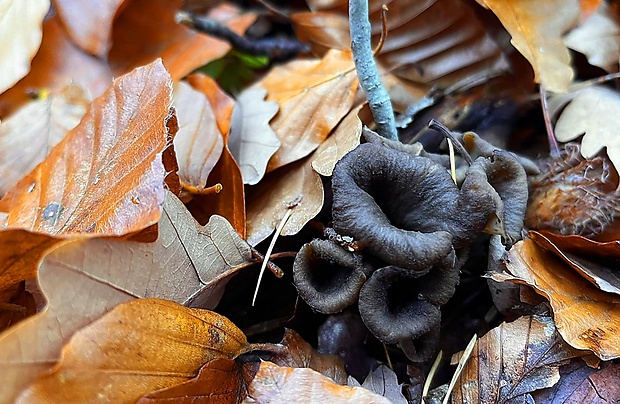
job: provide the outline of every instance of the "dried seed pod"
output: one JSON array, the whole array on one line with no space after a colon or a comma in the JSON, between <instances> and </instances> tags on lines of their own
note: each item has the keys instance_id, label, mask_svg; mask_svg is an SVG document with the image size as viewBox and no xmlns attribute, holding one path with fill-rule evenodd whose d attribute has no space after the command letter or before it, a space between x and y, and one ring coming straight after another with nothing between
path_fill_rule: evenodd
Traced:
<instances>
[{"instance_id":1,"label":"dried seed pod","mask_svg":"<svg viewBox=\"0 0 620 404\"><path fill-rule=\"evenodd\" d=\"M544 162L541 174L530 180L530 198L525 220L526 226L531 229L542 229L565 235L575 234L590 237L602 232L616 217L620 208L620 199L616 189L618 185L618 176L607 157L600 155L586 160L581 156L579 144L568 143L557 158L551 158Z\"/></svg>"}]
</instances>

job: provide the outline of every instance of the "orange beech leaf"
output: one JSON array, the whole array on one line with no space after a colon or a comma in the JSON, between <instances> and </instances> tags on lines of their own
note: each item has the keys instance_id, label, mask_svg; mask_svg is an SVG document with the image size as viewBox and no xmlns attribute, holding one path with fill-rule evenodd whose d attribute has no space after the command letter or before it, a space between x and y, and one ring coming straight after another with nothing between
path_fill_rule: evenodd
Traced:
<instances>
[{"instance_id":1,"label":"orange beech leaf","mask_svg":"<svg viewBox=\"0 0 620 404\"><path fill-rule=\"evenodd\" d=\"M228 146L233 156L241 169L243 180L245 184L253 185L259 182L264 176L268 161L279 148L281 144L268 122L277 114L279 107L277 103L270 101L263 101L267 91L259 86L242 91L237 98L231 119L231 125L228 140Z\"/></svg>"},{"instance_id":2,"label":"orange beech leaf","mask_svg":"<svg viewBox=\"0 0 620 404\"><path fill-rule=\"evenodd\" d=\"M488 33L488 29L467 2L456 0L431 0L415 2L408 0L395 0L387 2L380 0L370 0L369 5L374 43L378 42L382 29L381 12L384 2L388 5L387 23L388 33L386 40L377 58L381 66L403 79L422 85L427 89L434 85L447 87L471 76L487 74L492 75L508 69L509 63L498 46ZM350 45L348 17L346 0L311 2L314 12L294 13L292 17L296 31L301 40L310 41L315 52L322 54L328 49L349 49Z\"/></svg>"},{"instance_id":3,"label":"orange beech leaf","mask_svg":"<svg viewBox=\"0 0 620 404\"><path fill-rule=\"evenodd\" d=\"M0 291L0 333L24 319L36 313L36 303L33 296L25 288L25 282L22 282Z\"/></svg>"},{"instance_id":4,"label":"orange beech leaf","mask_svg":"<svg viewBox=\"0 0 620 404\"><path fill-rule=\"evenodd\" d=\"M53 147L57 144L78 124L88 108L89 101L81 88L76 86L68 86L60 91L42 99L34 100L25 105L7 119L0 124L0 197L10 190L25 176L47 157Z\"/></svg>"},{"instance_id":5,"label":"orange beech leaf","mask_svg":"<svg viewBox=\"0 0 620 404\"><path fill-rule=\"evenodd\" d=\"M35 0L26 2L19 0L1 0L0 5L0 37L2 44L2 50L0 50L0 93L5 91L27 74L30 69L30 62L40 46L42 38L42 22L50 7L50 0Z\"/></svg>"},{"instance_id":6,"label":"orange beech leaf","mask_svg":"<svg viewBox=\"0 0 620 404\"><path fill-rule=\"evenodd\" d=\"M247 240L252 245L256 245L267 238L276 228L288 210L293 210L282 231L281 235L293 235L299 232L305 224L317 215L323 206L324 196L322 181L317 172L323 175L331 175L331 171L338 160L359 143L361 127L358 115L363 108L358 107L350 111L344 119L338 125L331 136L325 140L312 155L302 161L291 164L267 175L260 183L248 190L247 221Z\"/></svg>"},{"instance_id":7,"label":"orange beech leaf","mask_svg":"<svg viewBox=\"0 0 620 404\"><path fill-rule=\"evenodd\" d=\"M248 397L243 403L263 403L267 402L282 403L294 401L312 404L337 403L364 403L389 404L390 400L361 387L351 387L338 385L325 376L309 368L300 368L280 367L270 362L261 362L259 370L248 389Z\"/></svg>"},{"instance_id":8,"label":"orange beech leaf","mask_svg":"<svg viewBox=\"0 0 620 404\"><path fill-rule=\"evenodd\" d=\"M267 89L267 100L277 102L280 106L280 111L272 121L271 125L282 145L270 160L267 171L271 171L277 168L305 157L317 148L327 137L331 131L352 107L358 85L358 81L350 51L339 51L335 50L327 53L322 59L293 61L274 68L255 86Z\"/></svg>"},{"instance_id":9,"label":"orange beech leaf","mask_svg":"<svg viewBox=\"0 0 620 404\"><path fill-rule=\"evenodd\" d=\"M0 365L5 385L0 391L0 402L11 402L17 394L43 372L51 368L59 360L61 348L77 330L87 325L120 303L143 297L154 297L171 300L187 305L213 308L218 302L227 281L246 263L251 260L250 248L224 219L218 216L212 217L210 223L203 227L197 224L180 201L170 193L167 194L164 212L158 226L159 237L153 244L110 239L84 239L66 243L55 248L41 262L38 274L40 287L47 297L48 305L44 311L20 323L0 336Z\"/></svg>"},{"instance_id":10,"label":"orange beech leaf","mask_svg":"<svg viewBox=\"0 0 620 404\"><path fill-rule=\"evenodd\" d=\"M116 74L122 74L137 66L149 63L158 57L162 58L173 79L178 80L200 67L225 55L231 48L228 43L196 32L174 21L175 13L182 8L182 0L132 0L116 18L113 26L112 47L108 55L111 66ZM222 4L210 11L209 16L239 34L243 33L255 20L255 14L240 15L239 10L230 5Z\"/></svg>"},{"instance_id":11,"label":"orange beech leaf","mask_svg":"<svg viewBox=\"0 0 620 404\"><path fill-rule=\"evenodd\" d=\"M603 360L610 360L620 357L620 337L616 325L620 323L620 296L602 291L585 279L553 254L542 249L534 240L528 238L516 244L506 254L504 259L507 273L492 273L492 279L499 281L508 281L530 285L538 293L547 298L553 311L553 315L556 326L563 339L574 348L590 350Z\"/></svg>"},{"instance_id":12,"label":"orange beech leaf","mask_svg":"<svg viewBox=\"0 0 620 404\"><path fill-rule=\"evenodd\" d=\"M186 81L195 89L203 93L208 99L215 114L218 126L225 139L227 139L229 131L231 118L235 103L233 99L219 87L216 81L210 77L200 73L188 75Z\"/></svg>"},{"instance_id":13,"label":"orange beech leaf","mask_svg":"<svg viewBox=\"0 0 620 404\"><path fill-rule=\"evenodd\" d=\"M182 184L187 188L192 188L199 191L204 189L209 175L215 165L221 156L224 144L222 136L219 130L214 112L209 101L204 94L194 89L188 84L182 81L176 84L174 88L174 103L179 123L179 130L174 139L174 148L179 166L179 176Z\"/></svg>"},{"instance_id":14,"label":"orange beech leaf","mask_svg":"<svg viewBox=\"0 0 620 404\"><path fill-rule=\"evenodd\" d=\"M98 402L133 403L146 393L179 384L196 376L201 366L212 359L236 357L247 344L246 336L227 318L211 311L199 309L191 309L170 301L157 299L138 299L117 306L98 320L76 332L71 339L63 348L61 360L51 373L40 377L20 394L15 403L62 402Z\"/></svg>"},{"instance_id":15,"label":"orange beech leaf","mask_svg":"<svg viewBox=\"0 0 620 404\"><path fill-rule=\"evenodd\" d=\"M70 40L59 21L58 17L52 17L43 23L43 39L38 52L32 61L30 72L9 90L0 95L0 118L5 118L23 104L32 100L29 94L34 90L48 91L54 93L70 85L78 86L86 91L86 96L90 100L102 94L112 81L112 76L106 62L85 53Z\"/></svg>"},{"instance_id":16,"label":"orange beech leaf","mask_svg":"<svg viewBox=\"0 0 620 404\"><path fill-rule=\"evenodd\" d=\"M105 57L111 45L110 42L112 24L116 13L126 0L53 0L55 9L65 28L72 40L85 51L96 56L103 58Z\"/></svg>"},{"instance_id":17,"label":"orange beech leaf","mask_svg":"<svg viewBox=\"0 0 620 404\"><path fill-rule=\"evenodd\" d=\"M94 102L82 121L51 152L47 158L0 201L0 211L9 212L3 223L4 228L19 228L52 234L67 235L78 233L95 233L99 235L122 235L142 229L156 222L159 218L164 197L163 180L165 172L161 159L161 153L166 146L167 136L166 122L171 102L171 86L170 77L159 60L116 80L111 88Z\"/></svg>"},{"instance_id":18,"label":"orange beech leaf","mask_svg":"<svg viewBox=\"0 0 620 404\"><path fill-rule=\"evenodd\" d=\"M522 317L511 323L503 323L490 331L477 341L452 394L452 403L490 403L533 402L531 395L534 391L552 386L560 379L559 366L569 363L571 358L585 354L570 348L557 333L552 318L540 316ZM453 365L457 364L462 352L453 357Z\"/></svg>"},{"instance_id":19,"label":"orange beech leaf","mask_svg":"<svg viewBox=\"0 0 620 404\"><path fill-rule=\"evenodd\" d=\"M203 366L196 377L179 385L150 393L139 400L137 404L162 404L166 403L185 404L238 404L247 394L247 387L256 372L252 368L259 367L252 364L240 365L233 360L222 358L212 360Z\"/></svg>"},{"instance_id":20,"label":"orange beech leaf","mask_svg":"<svg viewBox=\"0 0 620 404\"><path fill-rule=\"evenodd\" d=\"M482 0L487 7L495 14L512 37L511 42L515 47L531 64L535 72L535 80L548 90L556 92L566 92L574 76L568 50L562 39L562 35L576 22L580 12L579 0L549 0L542 2L535 0Z\"/></svg>"}]
</instances>

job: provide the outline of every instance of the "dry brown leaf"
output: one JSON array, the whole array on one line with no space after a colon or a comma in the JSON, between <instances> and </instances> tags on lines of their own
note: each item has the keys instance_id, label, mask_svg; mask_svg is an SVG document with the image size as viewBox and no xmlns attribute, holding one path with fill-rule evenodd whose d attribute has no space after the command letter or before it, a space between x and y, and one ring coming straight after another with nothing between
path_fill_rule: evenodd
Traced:
<instances>
[{"instance_id":1,"label":"dry brown leaf","mask_svg":"<svg viewBox=\"0 0 620 404\"><path fill-rule=\"evenodd\" d=\"M89 101L81 88L74 86L68 86L61 91L43 99L34 100L27 104L0 124L0 197L10 190L25 176L47 157L53 147L57 144L78 124L88 108Z\"/></svg>"},{"instance_id":2,"label":"dry brown leaf","mask_svg":"<svg viewBox=\"0 0 620 404\"><path fill-rule=\"evenodd\" d=\"M12 112L25 103L32 100L28 94L35 90L42 90L54 93L61 90L69 85L75 85L86 90L89 100L102 94L112 81L112 76L106 62L85 53L70 41L57 16L45 21L43 25L43 40L38 52L32 61L30 73L15 85L0 96L0 116L3 120Z\"/></svg>"},{"instance_id":3,"label":"dry brown leaf","mask_svg":"<svg viewBox=\"0 0 620 404\"><path fill-rule=\"evenodd\" d=\"M132 0L116 19L113 26L112 47L108 55L111 66L116 74L122 74L137 66L149 63L158 57L162 58L173 79L178 80L200 67L225 55L231 48L228 43L205 35L199 34L184 26L176 23L174 19L175 13L182 8L182 0ZM239 10L228 4L223 3L210 11L209 16L240 35L255 21L255 14L240 14Z\"/></svg>"},{"instance_id":4,"label":"dry brown leaf","mask_svg":"<svg viewBox=\"0 0 620 404\"><path fill-rule=\"evenodd\" d=\"M483 0L484 4L490 8L499 19L512 37L511 42L515 47L531 64L536 74L535 81L543 86L547 90L555 92L566 92L573 79L574 74L570 62L570 55L561 37L576 21L580 13L579 0L549 0L542 2L535 0Z\"/></svg>"},{"instance_id":5,"label":"dry brown leaf","mask_svg":"<svg viewBox=\"0 0 620 404\"><path fill-rule=\"evenodd\" d=\"M192 87L201 92L207 97L215 114L218 126L225 139L227 139L230 127L230 123L235 102L231 97L220 88L214 79L201 73L195 73L187 77L186 80Z\"/></svg>"},{"instance_id":6,"label":"dry brown leaf","mask_svg":"<svg viewBox=\"0 0 620 404\"><path fill-rule=\"evenodd\" d=\"M389 399L392 404L408 404L408 400L404 396L402 392L402 384L398 384L398 379L396 373L385 365L381 365L369 373L361 386L377 394ZM349 376L348 383L349 386L360 386L356 379Z\"/></svg>"},{"instance_id":7,"label":"dry brown leaf","mask_svg":"<svg viewBox=\"0 0 620 404\"><path fill-rule=\"evenodd\" d=\"M511 323L503 323L490 331L476 342L474 349L453 391L452 403L492 403L533 402L530 392L553 386L560 379L559 366L568 363L570 359L581 354L567 346L556 331L552 318L543 316L525 316Z\"/></svg>"},{"instance_id":8,"label":"dry brown leaf","mask_svg":"<svg viewBox=\"0 0 620 404\"><path fill-rule=\"evenodd\" d=\"M387 17L388 33L386 41L378 56L378 60L382 66L402 78L422 85L426 88L435 85L446 87L470 76L494 73L507 70L508 62L499 48L487 33L487 28L468 4L457 0L429 0L414 2L407 0L394 0L387 3L389 9ZM350 45L348 27L347 0L326 2L310 2L314 10L324 10L323 12L297 13L292 16L299 37L312 43L315 51L321 54L327 49L348 49ZM377 43L381 30L381 8L385 1L373 0L370 4L370 17L373 28L373 41Z\"/></svg>"},{"instance_id":9,"label":"dry brown leaf","mask_svg":"<svg viewBox=\"0 0 620 404\"><path fill-rule=\"evenodd\" d=\"M328 377L335 382L342 385L346 384L348 378L342 359L337 356L320 354L296 332L287 328L280 344L283 349L275 352L277 353L268 359L279 366L299 368L310 368Z\"/></svg>"},{"instance_id":10,"label":"dry brown leaf","mask_svg":"<svg viewBox=\"0 0 620 404\"><path fill-rule=\"evenodd\" d=\"M297 60L271 69L267 76L255 86L267 89L267 101L277 101L281 109L272 121L271 125L282 145L269 162L267 172L305 157L319 146L343 117L350 111L357 89L358 81L350 51L339 51L335 50L327 53L322 59L308 60Z\"/></svg>"},{"instance_id":11,"label":"dry brown leaf","mask_svg":"<svg viewBox=\"0 0 620 404\"><path fill-rule=\"evenodd\" d=\"M36 303L33 296L25 288L25 282L22 282L0 291L0 333L24 319L31 316L36 313Z\"/></svg>"},{"instance_id":12,"label":"dry brown leaf","mask_svg":"<svg viewBox=\"0 0 620 404\"><path fill-rule=\"evenodd\" d=\"M118 304L140 297L154 297L171 300L188 305L213 308L218 302L226 282L242 265L251 259L251 250L223 218L214 216L206 227L199 226L176 197L167 192L164 212L158 226L159 236L155 243L142 243L108 239L86 239L68 243L56 248L43 259L39 269L39 283L48 300L48 306L44 311L18 324L0 337L0 363L6 388L0 389L0 402L9 402L26 386L42 372L52 367L59 358L61 349L74 332L90 323Z\"/></svg>"},{"instance_id":13,"label":"dry brown leaf","mask_svg":"<svg viewBox=\"0 0 620 404\"><path fill-rule=\"evenodd\" d=\"M535 291L548 299L552 308L557 329L567 343L576 349L590 350L603 360L609 360L620 357L620 335L617 331L617 326L620 322L620 297L600 290L575 272L560 259L539 247L532 239L527 238L514 246L505 256L506 274L494 274L492 278L499 281L508 281L530 285Z\"/></svg>"},{"instance_id":14,"label":"dry brown leaf","mask_svg":"<svg viewBox=\"0 0 620 404\"><path fill-rule=\"evenodd\" d=\"M50 374L41 377L20 394L15 403L72 402L133 403L142 396L152 391L176 385L193 378L204 363L217 358L235 358L247 344L246 336L227 318L211 311L199 309L191 309L170 301L157 299L137 299L118 306L93 323L75 333L68 344L64 346L60 362Z\"/></svg>"},{"instance_id":15,"label":"dry brown leaf","mask_svg":"<svg viewBox=\"0 0 620 404\"><path fill-rule=\"evenodd\" d=\"M279 148L281 144L268 122L277 114L279 107L277 103L272 101L263 101L267 91L262 88L253 87L245 90L239 94L232 114L228 144L231 153L240 167L244 183L254 185L261 180L265 173L268 161Z\"/></svg>"},{"instance_id":16,"label":"dry brown leaf","mask_svg":"<svg viewBox=\"0 0 620 404\"><path fill-rule=\"evenodd\" d=\"M85 51L99 57L104 58L109 50L110 46L111 32L112 24L116 13L126 0L86 0L54 0L54 7L68 34L75 43Z\"/></svg>"},{"instance_id":17,"label":"dry brown leaf","mask_svg":"<svg viewBox=\"0 0 620 404\"><path fill-rule=\"evenodd\" d=\"M564 42L569 48L584 54L587 58L590 64L600 67L608 72L617 72L620 58L620 23L609 5L603 1L592 15L591 15L577 27L564 36Z\"/></svg>"},{"instance_id":18,"label":"dry brown leaf","mask_svg":"<svg viewBox=\"0 0 620 404\"><path fill-rule=\"evenodd\" d=\"M31 60L37 52L42 40L42 23L50 7L50 0L42 0L24 1L18 0L0 0L0 40L2 44L0 52L0 94L11 87L29 72Z\"/></svg>"},{"instance_id":19,"label":"dry brown leaf","mask_svg":"<svg viewBox=\"0 0 620 404\"><path fill-rule=\"evenodd\" d=\"M351 387L339 385L314 370L307 368L298 368L280 367L270 362L262 362L259 370L248 389L248 397L243 403L288 403L292 401L312 404L337 403L359 403L390 404L389 400L360 387Z\"/></svg>"},{"instance_id":20,"label":"dry brown leaf","mask_svg":"<svg viewBox=\"0 0 620 404\"><path fill-rule=\"evenodd\" d=\"M194 89L188 84L182 81L176 84L174 88L174 103L179 123L179 130L174 139L174 147L179 165L179 176L183 185L199 190L204 189L209 175L220 158L224 146L224 142L216 121L215 114L209 101L203 93Z\"/></svg>"},{"instance_id":21,"label":"dry brown leaf","mask_svg":"<svg viewBox=\"0 0 620 404\"><path fill-rule=\"evenodd\" d=\"M55 147L45 161L17 184L0 202L0 211L9 212L2 224L5 229L18 228L60 235L83 233L95 233L99 235L121 235L140 230L158 221L164 197L163 180L165 172L161 159L161 154L166 145L168 135L166 126L171 100L171 79L160 60L117 79L109 90L94 102L80 124Z\"/></svg>"},{"instance_id":22,"label":"dry brown leaf","mask_svg":"<svg viewBox=\"0 0 620 404\"><path fill-rule=\"evenodd\" d=\"M202 367L196 377L182 384L163 390L150 393L139 400L137 404L167 404L171 403L180 404L236 404L247 395L247 387L254 375L251 368L259 366L240 365L233 360L220 358L209 362Z\"/></svg>"}]
</instances>

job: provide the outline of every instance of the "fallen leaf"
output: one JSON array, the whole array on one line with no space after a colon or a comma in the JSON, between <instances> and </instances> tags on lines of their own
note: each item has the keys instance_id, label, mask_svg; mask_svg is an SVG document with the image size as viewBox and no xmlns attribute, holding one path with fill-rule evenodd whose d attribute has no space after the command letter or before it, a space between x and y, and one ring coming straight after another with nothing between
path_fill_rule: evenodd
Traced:
<instances>
[{"instance_id":1,"label":"fallen leaf","mask_svg":"<svg viewBox=\"0 0 620 404\"><path fill-rule=\"evenodd\" d=\"M551 388L540 391L533 395L537 404L570 403L590 403L595 404L612 403L617 402L620 398L620 365L612 363L603 364L603 369L598 370L590 368L581 360L576 360L572 363L559 368L561 377L558 383Z\"/></svg>"},{"instance_id":2,"label":"fallen leaf","mask_svg":"<svg viewBox=\"0 0 620 404\"><path fill-rule=\"evenodd\" d=\"M548 90L555 92L566 92L573 79L574 74L570 62L570 55L561 37L576 21L580 12L578 0L549 0L541 3L535 0L481 0L495 14L512 37L511 41L515 48L529 61L533 68L536 76L534 80Z\"/></svg>"},{"instance_id":3,"label":"fallen leaf","mask_svg":"<svg viewBox=\"0 0 620 404\"><path fill-rule=\"evenodd\" d=\"M493 279L525 284L532 286L537 293L547 298L551 306L557 329L567 343L577 349L590 350L604 361L620 357L620 338L616 326L620 321L620 296L601 291L574 271L561 260L551 253L544 250L529 238L517 243L506 253L505 262L507 273L492 276Z\"/></svg>"},{"instance_id":4,"label":"fallen leaf","mask_svg":"<svg viewBox=\"0 0 620 404\"><path fill-rule=\"evenodd\" d=\"M237 98L235 107L232 114L228 144L231 153L240 167L244 184L254 185L260 181L265 173L268 161L279 148L281 144L268 122L277 114L279 107L277 103L272 101L263 101L267 91L259 87L245 89Z\"/></svg>"},{"instance_id":5,"label":"fallen leaf","mask_svg":"<svg viewBox=\"0 0 620 404\"><path fill-rule=\"evenodd\" d=\"M112 25L115 15L126 0L107 0L103 1L97 0L86 1L80 0L54 0L54 7L66 30L71 39L86 52L101 58L105 57L111 45L110 41Z\"/></svg>"},{"instance_id":6,"label":"fallen leaf","mask_svg":"<svg viewBox=\"0 0 620 404\"><path fill-rule=\"evenodd\" d=\"M597 10L578 26L564 36L564 42L568 48L584 54L587 58L590 64L600 67L608 72L617 72L620 56L620 25L617 18L609 5L605 2L601 2Z\"/></svg>"},{"instance_id":7,"label":"fallen leaf","mask_svg":"<svg viewBox=\"0 0 620 404\"><path fill-rule=\"evenodd\" d=\"M566 345L556 331L552 318L541 316L525 316L511 323L503 323L490 331L476 342L472 353L452 393L452 403L496 403L533 402L530 393L543 388L551 387L560 379L559 366L567 363L572 357L580 356L578 352ZM453 364L458 363L459 353L453 359Z\"/></svg>"},{"instance_id":8,"label":"fallen leaf","mask_svg":"<svg viewBox=\"0 0 620 404\"><path fill-rule=\"evenodd\" d=\"M275 354L268 359L279 366L299 368L310 368L328 377L338 384L345 384L347 380L347 374L342 359L337 356L320 354L297 333L287 328L281 342L278 346L282 346L282 350L276 350Z\"/></svg>"},{"instance_id":9,"label":"fallen leaf","mask_svg":"<svg viewBox=\"0 0 620 404\"><path fill-rule=\"evenodd\" d=\"M259 370L248 389L248 396L243 403L288 403L292 400L309 404L336 403L361 403L390 404L389 400L360 387L351 387L338 385L323 375L309 368L299 368L281 367L269 362L262 362Z\"/></svg>"},{"instance_id":10,"label":"fallen leaf","mask_svg":"<svg viewBox=\"0 0 620 404\"><path fill-rule=\"evenodd\" d=\"M451 0L429 0L418 2L406 0L393 0L388 3L387 24L388 34L385 42L376 59L387 71L391 71L400 78L423 85L427 90L434 85L446 88L470 76L481 75L492 75L507 70L509 65L508 61L492 38L487 33L488 29L471 7L466 2ZM328 49L349 49L350 43L347 9L347 0L312 3L311 8L322 11L296 13L291 16L297 33L301 40L309 41L313 46L314 51L322 54ZM381 9L385 1L371 0L369 5L374 43L378 42L382 28Z\"/></svg>"},{"instance_id":11,"label":"fallen leaf","mask_svg":"<svg viewBox=\"0 0 620 404\"><path fill-rule=\"evenodd\" d=\"M186 80L192 87L201 92L207 97L215 114L218 126L225 139L227 138L229 132L230 124L235 102L230 96L221 89L215 80L201 73L196 73L188 76Z\"/></svg>"},{"instance_id":12,"label":"fallen leaf","mask_svg":"<svg viewBox=\"0 0 620 404\"><path fill-rule=\"evenodd\" d=\"M398 383L397 377L393 370L390 369L384 365L381 365L369 373L361 386L369 390L390 400L391 404L406 404L408 403L407 399L403 396L402 389L402 384ZM355 379L351 378L355 383L359 384Z\"/></svg>"},{"instance_id":13,"label":"fallen leaf","mask_svg":"<svg viewBox=\"0 0 620 404\"><path fill-rule=\"evenodd\" d=\"M274 68L255 86L267 89L267 101L277 101L281 109L272 121L271 125L282 145L269 162L267 171L272 171L277 168L305 157L319 146L343 117L350 111L357 91L358 81L350 51L340 51L334 50L329 52L321 59L292 61L286 64Z\"/></svg>"},{"instance_id":14,"label":"fallen leaf","mask_svg":"<svg viewBox=\"0 0 620 404\"><path fill-rule=\"evenodd\" d=\"M61 348L77 330L87 325L118 304L138 298L151 297L166 299L187 305L213 308L219 300L226 282L242 265L251 259L251 250L224 219L215 215L205 228L197 224L178 198L168 193L158 228L159 236L155 243L143 243L109 239L81 239L58 246L43 259L38 272L40 287L47 297L48 305L44 311L20 323L0 336L0 363L6 388L0 389L0 402L12 402L15 396L41 373L51 368L59 360Z\"/></svg>"},{"instance_id":15,"label":"fallen leaf","mask_svg":"<svg viewBox=\"0 0 620 404\"><path fill-rule=\"evenodd\" d=\"M34 100L27 104L0 124L0 197L5 194L47 157L53 147L61 141L80 121L87 109L89 102L82 89L76 86L68 86L58 93L51 94L48 98Z\"/></svg>"},{"instance_id":16,"label":"fallen leaf","mask_svg":"<svg viewBox=\"0 0 620 404\"><path fill-rule=\"evenodd\" d=\"M25 288L25 282L22 282L0 291L0 333L24 319L31 316L36 313L36 303L33 296Z\"/></svg>"},{"instance_id":17,"label":"fallen leaf","mask_svg":"<svg viewBox=\"0 0 620 404\"><path fill-rule=\"evenodd\" d=\"M0 202L0 211L9 212L3 223L4 228L20 228L54 234L96 233L100 235L121 235L139 230L157 222L164 199L163 180L165 172L161 159L161 153L165 147L168 135L165 123L169 113L171 92L170 77L159 60L115 80L114 84L106 93L96 100L78 126L65 137L39 166L17 184ZM113 194L114 198L106 197Z\"/></svg>"},{"instance_id":18,"label":"fallen leaf","mask_svg":"<svg viewBox=\"0 0 620 404\"><path fill-rule=\"evenodd\" d=\"M50 0L38 0L26 2L18 0L1 0L0 5L0 37L3 45L0 61L0 94L11 87L29 72L31 60L37 52L42 40L42 23L50 7Z\"/></svg>"},{"instance_id":19,"label":"fallen leaf","mask_svg":"<svg viewBox=\"0 0 620 404\"><path fill-rule=\"evenodd\" d=\"M238 404L247 394L247 387L254 375L247 369L253 366L242 366L233 360L222 358L212 360L203 366L196 377L186 382L170 388L150 393L139 400L137 404L162 404L172 402L176 404Z\"/></svg>"},{"instance_id":20,"label":"fallen leaf","mask_svg":"<svg viewBox=\"0 0 620 404\"><path fill-rule=\"evenodd\" d=\"M47 19L43 24L43 39L38 52L32 61L29 74L0 96L0 117L4 119L22 105L32 100L29 94L34 90L55 93L70 85L78 86L86 91L86 96L90 100L102 94L112 82L112 76L109 68L105 62L84 52L70 41L57 16Z\"/></svg>"},{"instance_id":21,"label":"fallen leaf","mask_svg":"<svg viewBox=\"0 0 620 404\"><path fill-rule=\"evenodd\" d=\"M173 386L195 377L203 363L218 358L235 358L247 344L246 337L230 320L212 311L188 308L173 302L157 299L137 299L117 306L99 319L76 332L63 350L60 361L50 374L42 376L21 393L15 403L64 402L101 402L132 403L151 391Z\"/></svg>"},{"instance_id":22,"label":"fallen leaf","mask_svg":"<svg viewBox=\"0 0 620 404\"><path fill-rule=\"evenodd\" d=\"M616 168L620 167L620 140L617 134L620 127L611 117L615 116L620 108L620 96L618 92L605 87L588 87L578 92L559 117L555 126L555 134L558 141L567 142L584 135L581 144L581 154L586 158L590 158L596 155L605 147L610 160Z\"/></svg>"},{"instance_id":23,"label":"fallen leaf","mask_svg":"<svg viewBox=\"0 0 620 404\"><path fill-rule=\"evenodd\" d=\"M178 80L200 67L225 55L231 48L228 43L196 32L174 21L174 16L182 7L182 0L132 0L116 18L113 27L112 40L113 44L108 56L113 70L116 74L122 74L137 66L149 63L156 58L162 58L174 81ZM210 11L209 17L225 25L236 33L241 34L255 21L255 15L250 13L241 15L239 9L227 4L221 4Z\"/></svg>"},{"instance_id":24,"label":"fallen leaf","mask_svg":"<svg viewBox=\"0 0 620 404\"><path fill-rule=\"evenodd\" d=\"M180 81L174 86L174 103L179 123L179 130L174 139L174 147L179 165L179 176L186 189L190 187L202 191L206 185L208 176L221 156L224 145L222 135L219 130L214 112L206 96L199 91L195 90L187 83Z\"/></svg>"}]
</instances>

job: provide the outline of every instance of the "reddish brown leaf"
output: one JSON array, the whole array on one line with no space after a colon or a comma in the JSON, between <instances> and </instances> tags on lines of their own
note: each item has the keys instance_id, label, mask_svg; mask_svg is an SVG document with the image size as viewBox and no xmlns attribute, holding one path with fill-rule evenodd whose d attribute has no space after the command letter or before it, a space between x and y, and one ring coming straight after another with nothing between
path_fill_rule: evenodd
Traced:
<instances>
[{"instance_id":1,"label":"reddish brown leaf","mask_svg":"<svg viewBox=\"0 0 620 404\"><path fill-rule=\"evenodd\" d=\"M182 6L182 0L132 0L114 22L112 39L113 45L109 54L109 61L116 74L122 74L137 66L149 63L161 56L174 81L179 80L197 68L223 56L231 49L229 43L196 33L183 25L175 24L174 15ZM254 21L256 17L252 14L241 15L237 9L227 4L222 4L209 12L209 17L224 24L241 35Z\"/></svg>"},{"instance_id":2,"label":"reddish brown leaf","mask_svg":"<svg viewBox=\"0 0 620 404\"><path fill-rule=\"evenodd\" d=\"M57 17L52 17L43 24L43 40L38 52L32 61L30 72L14 86L0 96L0 117L5 118L13 111L26 102L31 100L28 93L34 90L47 90L55 92L69 85L75 85L86 90L89 100L103 93L112 81L112 76L107 65L103 61L85 53L70 41Z\"/></svg>"},{"instance_id":3,"label":"reddish brown leaf","mask_svg":"<svg viewBox=\"0 0 620 404\"><path fill-rule=\"evenodd\" d=\"M196 377L186 382L173 387L148 394L139 400L137 404L167 404L171 403L180 404L236 404L247 395L247 387L254 375L248 370L251 366L241 366L233 360L220 358L209 362L202 367Z\"/></svg>"},{"instance_id":4,"label":"reddish brown leaf","mask_svg":"<svg viewBox=\"0 0 620 404\"><path fill-rule=\"evenodd\" d=\"M197 309L190 309L170 301L155 299L139 299L121 304L90 325L77 332L63 349L62 357L57 367L48 375L42 376L19 396L16 403L61 402L105 402L128 403L134 402L144 395L152 391L176 385L195 376L202 365L215 358L235 358L247 344L246 336L228 319L212 311Z\"/></svg>"},{"instance_id":5,"label":"reddish brown leaf","mask_svg":"<svg viewBox=\"0 0 620 404\"><path fill-rule=\"evenodd\" d=\"M306 368L297 368L281 367L269 362L262 362L259 370L249 387L248 397L243 403L262 403L266 402L281 403L293 401L311 404L338 403L363 403L390 404L389 400L361 387L351 387L339 385L314 370Z\"/></svg>"},{"instance_id":6,"label":"reddish brown leaf","mask_svg":"<svg viewBox=\"0 0 620 404\"><path fill-rule=\"evenodd\" d=\"M110 47L111 31L113 20L116 13L126 0L93 0L89 1L79 0L54 0L55 9L64 26L72 40L85 51L101 58L105 57Z\"/></svg>"},{"instance_id":7,"label":"reddish brown leaf","mask_svg":"<svg viewBox=\"0 0 620 404\"><path fill-rule=\"evenodd\" d=\"M25 290L25 281L12 286L7 289L0 291L0 333L24 319L36 313L36 303L32 294Z\"/></svg>"},{"instance_id":8,"label":"reddish brown leaf","mask_svg":"<svg viewBox=\"0 0 620 404\"><path fill-rule=\"evenodd\" d=\"M210 77L200 73L196 73L187 77L187 82L191 84L196 90L200 91L208 98L212 108L215 113L218 126L225 139L227 139L231 118L235 103L235 101L219 87L217 83Z\"/></svg>"},{"instance_id":9,"label":"reddish brown leaf","mask_svg":"<svg viewBox=\"0 0 620 404\"><path fill-rule=\"evenodd\" d=\"M242 265L252 258L250 249L223 218L214 216L206 227L199 226L177 198L168 192L163 214L158 226L159 236L155 243L142 243L108 239L84 239L58 246L44 258L39 269L39 283L49 302L45 310L12 328L0 337L0 364L6 388L0 389L0 402L12 402L14 397L40 374L49 369L58 361L61 349L75 331L87 325L118 304L140 297L157 297L189 305L212 308L217 304L227 281Z\"/></svg>"},{"instance_id":10,"label":"reddish brown leaf","mask_svg":"<svg viewBox=\"0 0 620 404\"><path fill-rule=\"evenodd\" d=\"M350 51L330 51L322 59L293 61L281 66L276 67L257 85L267 90L267 101L277 101L281 110L271 122L272 127L282 144L280 148L270 160L267 171L271 171L277 168L305 157L317 148L327 137L331 131L351 109L357 89L358 81Z\"/></svg>"}]
</instances>

